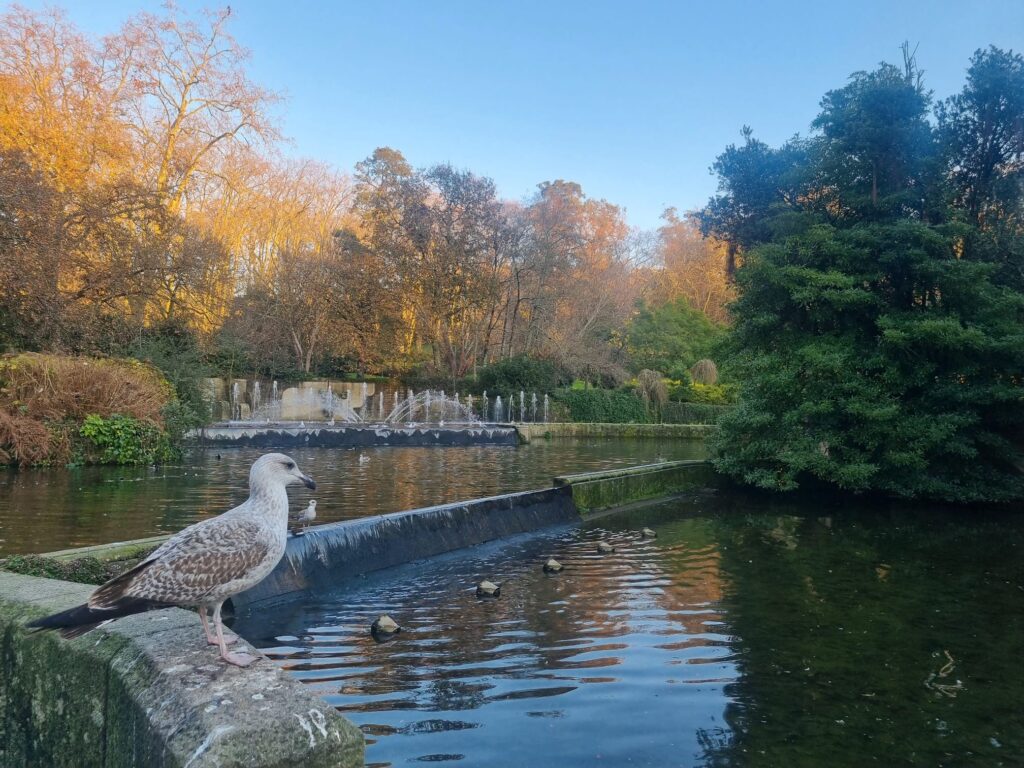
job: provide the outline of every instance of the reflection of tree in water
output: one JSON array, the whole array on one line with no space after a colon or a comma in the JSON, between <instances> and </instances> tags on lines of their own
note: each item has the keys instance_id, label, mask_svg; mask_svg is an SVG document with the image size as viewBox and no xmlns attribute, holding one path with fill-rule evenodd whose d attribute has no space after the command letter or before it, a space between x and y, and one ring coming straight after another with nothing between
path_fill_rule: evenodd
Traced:
<instances>
[{"instance_id":1,"label":"reflection of tree in water","mask_svg":"<svg viewBox=\"0 0 1024 768\"><path fill-rule=\"evenodd\" d=\"M1024 544L1024 520L978 512L908 511L862 513L847 508L829 517L782 515L722 515L716 522L726 579L731 585L723 600L739 649L740 680L728 689L734 701L726 713L735 738L727 740L705 733L708 765L781 766L855 765L1009 765L1024 760L1024 708L1020 707L1024 681L1024 595L1021 591L1020 547Z\"/></svg>"}]
</instances>

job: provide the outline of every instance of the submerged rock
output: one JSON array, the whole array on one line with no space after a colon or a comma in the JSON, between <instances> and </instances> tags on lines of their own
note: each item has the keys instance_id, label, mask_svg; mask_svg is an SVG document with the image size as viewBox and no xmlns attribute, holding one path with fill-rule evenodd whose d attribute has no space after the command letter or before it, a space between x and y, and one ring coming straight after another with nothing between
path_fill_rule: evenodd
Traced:
<instances>
[{"instance_id":1,"label":"submerged rock","mask_svg":"<svg viewBox=\"0 0 1024 768\"><path fill-rule=\"evenodd\" d=\"M550 573L556 573L561 571L564 567L556 560L551 558L544 564L543 569L544 571Z\"/></svg>"},{"instance_id":2,"label":"submerged rock","mask_svg":"<svg viewBox=\"0 0 1024 768\"><path fill-rule=\"evenodd\" d=\"M598 554L609 554L615 552L615 548L611 545L604 541L600 541L597 545L597 550Z\"/></svg>"},{"instance_id":3,"label":"submerged rock","mask_svg":"<svg viewBox=\"0 0 1024 768\"><path fill-rule=\"evenodd\" d=\"M650 528L646 527L641 529L641 534L643 538L657 538L657 532Z\"/></svg>"},{"instance_id":4,"label":"submerged rock","mask_svg":"<svg viewBox=\"0 0 1024 768\"><path fill-rule=\"evenodd\" d=\"M401 628L389 615L382 615L372 623L370 628L371 634L379 642L388 639L401 632Z\"/></svg>"},{"instance_id":5,"label":"submerged rock","mask_svg":"<svg viewBox=\"0 0 1024 768\"><path fill-rule=\"evenodd\" d=\"M501 586L493 583L487 580L485 580L476 586L476 595L478 598L493 597L499 597L501 592Z\"/></svg>"}]
</instances>

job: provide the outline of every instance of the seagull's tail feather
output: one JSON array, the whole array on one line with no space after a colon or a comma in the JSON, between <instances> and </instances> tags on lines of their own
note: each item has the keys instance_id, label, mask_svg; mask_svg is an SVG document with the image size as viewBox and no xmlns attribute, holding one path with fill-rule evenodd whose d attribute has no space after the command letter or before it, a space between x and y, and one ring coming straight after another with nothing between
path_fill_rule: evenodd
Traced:
<instances>
[{"instance_id":1,"label":"seagull's tail feather","mask_svg":"<svg viewBox=\"0 0 1024 768\"><path fill-rule=\"evenodd\" d=\"M80 636L113 619L165 607L167 605L151 601L130 598L120 602L114 607L107 609L97 609L85 604L30 622L26 626L30 628L44 630L57 629L63 637L70 639Z\"/></svg>"}]
</instances>

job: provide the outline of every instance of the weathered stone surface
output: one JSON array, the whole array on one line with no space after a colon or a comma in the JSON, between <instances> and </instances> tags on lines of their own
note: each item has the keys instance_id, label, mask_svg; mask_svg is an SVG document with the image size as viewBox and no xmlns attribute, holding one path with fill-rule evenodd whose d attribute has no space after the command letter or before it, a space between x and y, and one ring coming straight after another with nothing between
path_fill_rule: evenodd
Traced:
<instances>
[{"instance_id":1,"label":"weathered stone surface","mask_svg":"<svg viewBox=\"0 0 1024 768\"><path fill-rule=\"evenodd\" d=\"M714 425L688 424L642 424L552 422L554 423L518 423L514 425L522 442L528 443L536 439L569 438L665 438L698 439L706 437L715 429Z\"/></svg>"},{"instance_id":2,"label":"weathered stone surface","mask_svg":"<svg viewBox=\"0 0 1024 768\"><path fill-rule=\"evenodd\" d=\"M222 447L288 448L293 447L449 446L486 445L515 445L520 442L515 428L486 426L454 427L426 426L408 427L391 425L345 424L302 427L254 424L245 426L231 425L211 425L190 435L204 445ZM322 414L315 419L323 419Z\"/></svg>"},{"instance_id":3,"label":"weathered stone surface","mask_svg":"<svg viewBox=\"0 0 1024 768\"><path fill-rule=\"evenodd\" d=\"M194 613L174 608L121 619L70 642L51 632L29 632L23 628L25 621L81 603L92 592L90 587L0 572L0 735L0 766L142 766L335 767L363 765L363 736L356 727L266 659L242 670L219 662L216 649L206 645Z\"/></svg>"},{"instance_id":4,"label":"weathered stone surface","mask_svg":"<svg viewBox=\"0 0 1024 768\"><path fill-rule=\"evenodd\" d=\"M717 481L712 465L706 461L674 461L600 472L555 477L554 482L557 487L571 487L574 505L582 516L639 501L662 497L715 485Z\"/></svg>"},{"instance_id":5,"label":"weathered stone surface","mask_svg":"<svg viewBox=\"0 0 1024 768\"><path fill-rule=\"evenodd\" d=\"M289 538L284 557L271 574L255 587L231 599L237 611L253 604L319 588L328 588L358 575L551 525L573 523L579 519L568 488L550 488L545 490L523 492L311 527L304 535Z\"/></svg>"}]
</instances>

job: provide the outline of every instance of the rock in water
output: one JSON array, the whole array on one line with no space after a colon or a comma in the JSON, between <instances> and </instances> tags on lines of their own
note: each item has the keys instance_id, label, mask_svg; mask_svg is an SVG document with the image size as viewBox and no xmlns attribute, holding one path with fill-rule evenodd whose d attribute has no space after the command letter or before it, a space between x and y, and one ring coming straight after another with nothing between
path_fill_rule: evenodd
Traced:
<instances>
[{"instance_id":1,"label":"rock in water","mask_svg":"<svg viewBox=\"0 0 1024 768\"><path fill-rule=\"evenodd\" d=\"M372 637L379 642L388 639L401 632L400 626L389 616L385 614L379 617L372 623L370 628Z\"/></svg>"},{"instance_id":2,"label":"rock in water","mask_svg":"<svg viewBox=\"0 0 1024 768\"><path fill-rule=\"evenodd\" d=\"M597 550L598 554L609 554L615 552L615 548L611 545L604 541L600 541L597 546Z\"/></svg>"},{"instance_id":3,"label":"rock in water","mask_svg":"<svg viewBox=\"0 0 1024 768\"><path fill-rule=\"evenodd\" d=\"M563 566L555 559L551 558L543 565L543 570L548 573L555 573L559 572L563 570Z\"/></svg>"},{"instance_id":4,"label":"rock in water","mask_svg":"<svg viewBox=\"0 0 1024 768\"><path fill-rule=\"evenodd\" d=\"M643 538L657 538L657 532L650 528L644 527L641 532Z\"/></svg>"},{"instance_id":5,"label":"rock in water","mask_svg":"<svg viewBox=\"0 0 1024 768\"><path fill-rule=\"evenodd\" d=\"M485 580L476 586L476 595L478 598L493 597L500 597L501 587L487 580Z\"/></svg>"}]
</instances>

